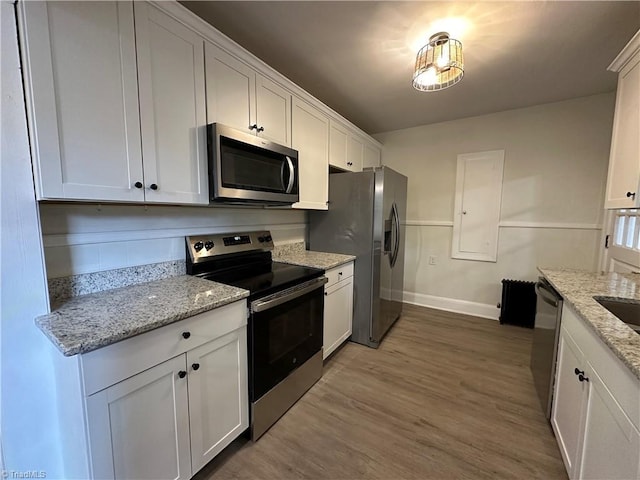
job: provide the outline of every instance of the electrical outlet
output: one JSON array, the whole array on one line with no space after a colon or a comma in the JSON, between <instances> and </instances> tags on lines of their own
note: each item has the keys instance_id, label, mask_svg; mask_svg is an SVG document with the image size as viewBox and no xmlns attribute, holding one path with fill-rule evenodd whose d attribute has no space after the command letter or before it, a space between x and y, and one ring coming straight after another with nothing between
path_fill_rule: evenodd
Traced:
<instances>
[{"instance_id":1,"label":"electrical outlet","mask_svg":"<svg viewBox=\"0 0 640 480\"><path fill-rule=\"evenodd\" d=\"M437 261L437 257L433 255L430 255L429 258L429 264L432 265L436 265Z\"/></svg>"}]
</instances>

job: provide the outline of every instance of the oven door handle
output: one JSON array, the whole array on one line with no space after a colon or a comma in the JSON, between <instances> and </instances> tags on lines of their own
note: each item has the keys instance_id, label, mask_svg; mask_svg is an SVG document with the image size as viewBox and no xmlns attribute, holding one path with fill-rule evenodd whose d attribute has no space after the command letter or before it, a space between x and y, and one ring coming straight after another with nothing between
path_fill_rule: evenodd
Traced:
<instances>
[{"instance_id":1,"label":"oven door handle","mask_svg":"<svg viewBox=\"0 0 640 480\"><path fill-rule=\"evenodd\" d=\"M253 301L250 305L250 309L252 313L258 313L270 309L294 299L306 294L316 289L321 287L328 282L327 278L323 276L304 283L298 286L269 296L262 299Z\"/></svg>"}]
</instances>

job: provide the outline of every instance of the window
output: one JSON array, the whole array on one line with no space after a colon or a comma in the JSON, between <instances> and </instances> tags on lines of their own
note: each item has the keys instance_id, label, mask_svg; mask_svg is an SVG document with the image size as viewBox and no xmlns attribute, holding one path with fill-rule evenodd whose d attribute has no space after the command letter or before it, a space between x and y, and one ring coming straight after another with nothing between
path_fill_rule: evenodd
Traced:
<instances>
[{"instance_id":1,"label":"window","mask_svg":"<svg viewBox=\"0 0 640 480\"><path fill-rule=\"evenodd\" d=\"M613 212L613 226L607 256L608 257L606 269L610 271L634 271L640 268L640 209L621 209Z\"/></svg>"}]
</instances>

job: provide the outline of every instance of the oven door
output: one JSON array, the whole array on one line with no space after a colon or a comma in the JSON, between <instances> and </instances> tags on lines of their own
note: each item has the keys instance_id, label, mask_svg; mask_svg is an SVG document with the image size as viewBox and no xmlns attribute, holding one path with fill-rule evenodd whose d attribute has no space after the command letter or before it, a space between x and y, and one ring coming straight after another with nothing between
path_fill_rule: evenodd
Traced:
<instances>
[{"instance_id":1,"label":"oven door","mask_svg":"<svg viewBox=\"0 0 640 480\"><path fill-rule=\"evenodd\" d=\"M322 349L323 335L324 285L328 280L324 277L320 277L290 289L253 301L250 306L251 316L249 324L250 380L250 397L252 402L256 401L314 355Z\"/></svg>"}]
</instances>

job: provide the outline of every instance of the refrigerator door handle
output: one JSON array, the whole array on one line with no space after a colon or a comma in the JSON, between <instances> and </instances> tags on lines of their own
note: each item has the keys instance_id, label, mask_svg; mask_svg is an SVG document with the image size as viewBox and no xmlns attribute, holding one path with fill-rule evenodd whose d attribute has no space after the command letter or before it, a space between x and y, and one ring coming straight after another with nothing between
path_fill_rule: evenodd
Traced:
<instances>
[{"instance_id":1,"label":"refrigerator door handle","mask_svg":"<svg viewBox=\"0 0 640 480\"><path fill-rule=\"evenodd\" d=\"M396 203L394 201L392 208L393 217L394 221L395 235L394 250L392 256L392 260L391 265L392 269L395 265L398 257L400 245L400 234L399 215Z\"/></svg>"}]
</instances>

